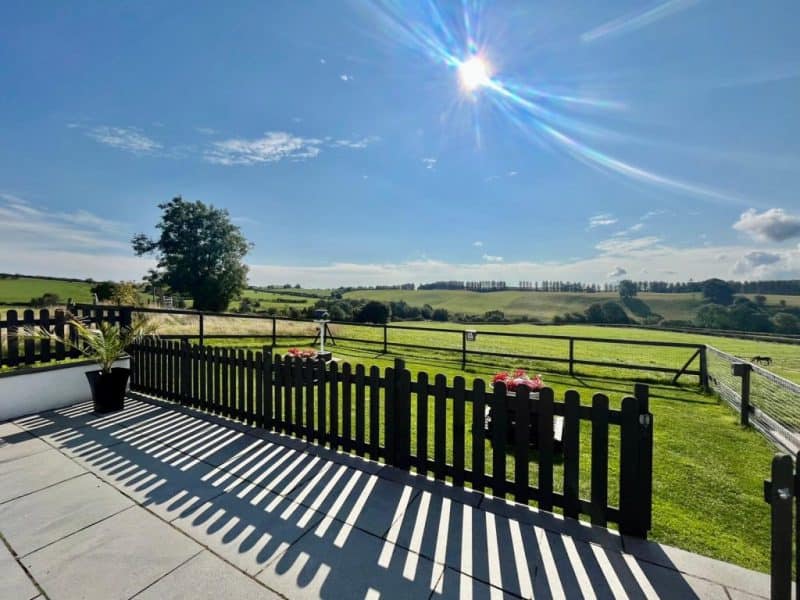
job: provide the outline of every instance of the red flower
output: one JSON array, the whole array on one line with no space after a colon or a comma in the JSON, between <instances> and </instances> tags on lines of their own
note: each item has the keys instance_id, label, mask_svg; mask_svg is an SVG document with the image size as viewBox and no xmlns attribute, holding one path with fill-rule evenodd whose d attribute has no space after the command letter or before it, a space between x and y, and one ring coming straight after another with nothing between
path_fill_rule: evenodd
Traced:
<instances>
[{"instance_id":1,"label":"red flower","mask_svg":"<svg viewBox=\"0 0 800 600\"><path fill-rule=\"evenodd\" d=\"M516 378L527 377L526 372L522 369L516 369L514 372L514 377Z\"/></svg>"}]
</instances>

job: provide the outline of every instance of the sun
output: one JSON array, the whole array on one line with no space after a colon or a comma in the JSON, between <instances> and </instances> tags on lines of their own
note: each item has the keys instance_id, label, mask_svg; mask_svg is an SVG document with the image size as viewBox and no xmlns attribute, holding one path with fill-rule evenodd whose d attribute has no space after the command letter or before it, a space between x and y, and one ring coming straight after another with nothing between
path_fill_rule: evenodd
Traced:
<instances>
[{"instance_id":1,"label":"sun","mask_svg":"<svg viewBox=\"0 0 800 600\"><path fill-rule=\"evenodd\" d=\"M458 69L458 73L461 85L465 91L472 92L481 87L490 83L490 66L487 61L478 55L474 55L460 63Z\"/></svg>"}]
</instances>

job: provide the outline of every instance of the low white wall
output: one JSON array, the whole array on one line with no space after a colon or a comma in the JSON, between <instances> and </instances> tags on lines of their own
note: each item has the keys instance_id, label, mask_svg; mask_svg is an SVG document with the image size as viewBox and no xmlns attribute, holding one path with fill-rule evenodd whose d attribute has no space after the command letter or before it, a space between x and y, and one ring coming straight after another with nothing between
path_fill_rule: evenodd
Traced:
<instances>
[{"instance_id":1,"label":"low white wall","mask_svg":"<svg viewBox=\"0 0 800 600\"><path fill-rule=\"evenodd\" d=\"M10 374L0 378L0 421L49 410L91 400L91 392L85 373L99 368L96 363L62 367L33 369L17 374ZM126 358L113 363L115 367L130 368L130 359Z\"/></svg>"}]
</instances>

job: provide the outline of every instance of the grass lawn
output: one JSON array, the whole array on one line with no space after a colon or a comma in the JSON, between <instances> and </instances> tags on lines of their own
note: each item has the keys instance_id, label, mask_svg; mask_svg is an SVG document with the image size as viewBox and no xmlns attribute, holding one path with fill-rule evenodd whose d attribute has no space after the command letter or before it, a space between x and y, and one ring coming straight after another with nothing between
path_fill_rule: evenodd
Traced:
<instances>
[{"instance_id":1,"label":"grass lawn","mask_svg":"<svg viewBox=\"0 0 800 600\"><path fill-rule=\"evenodd\" d=\"M653 527L651 539L762 571L769 568L769 511L762 497L763 479L768 476L773 450L757 432L740 428L736 414L713 396L700 393L696 385L675 386L651 383L651 407L655 422ZM554 389L558 400L568 388L578 390L584 403L590 403L592 394L600 392L609 395L613 408L618 408L623 397L631 393L633 381L590 374L578 377L554 373L544 373L545 382ZM498 369L490 364L471 364L463 371L450 353L410 350L402 354L413 377L420 371L445 374L450 382L457 376L466 377L468 390L474 378L488 378ZM333 349L336 356L351 363L384 368L392 364L395 355L382 355L351 343L340 342ZM612 469L609 480L610 499L616 504L617 485L618 429L612 427L610 447ZM582 442L581 495L588 498L589 447ZM279 351L293 345L308 346L308 338L282 340ZM243 340L227 340L219 344L242 347ZM491 446L487 443L487 472L491 472ZM557 466L555 475L556 489L560 489L562 475ZM470 437L468 433L466 453L468 469L471 456ZM531 481L536 481L536 461L531 463ZM507 473L513 472L513 458L507 456ZM471 426L471 409L467 406L467 433ZM590 429L584 424L583 441L588 442ZM263 341L253 340L249 347L260 348ZM448 439L448 457L452 456L452 440ZM432 457L433 440L429 439L429 451ZM428 413L432 423L432 406ZM452 412L452 400L447 410Z\"/></svg>"},{"instance_id":2,"label":"grass lawn","mask_svg":"<svg viewBox=\"0 0 800 600\"><path fill-rule=\"evenodd\" d=\"M84 282L76 282L36 278L21 277L0 279L0 304L28 304L32 298L39 297L47 293L57 294L63 303L70 298L77 302L92 302L92 296L90 291L92 284Z\"/></svg>"}]
</instances>

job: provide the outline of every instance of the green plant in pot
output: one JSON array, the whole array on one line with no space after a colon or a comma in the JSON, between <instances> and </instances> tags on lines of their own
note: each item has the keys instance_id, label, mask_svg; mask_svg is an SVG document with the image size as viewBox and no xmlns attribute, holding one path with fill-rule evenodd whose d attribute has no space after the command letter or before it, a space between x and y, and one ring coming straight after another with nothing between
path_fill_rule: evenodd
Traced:
<instances>
[{"instance_id":1,"label":"green plant in pot","mask_svg":"<svg viewBox=\"0 0 800 600\"><path fill-rule=\"evenodd\" d=\"M123 409L126 390L131 370L113 365L125 355L127 347L156 332L155 323L143 317L135 317L131 326L123 326L104 322L94 328L75 318L70 318L67 324L74 334L68 338L62 338L45 330L27 334L39 338L46 338L63 343L66 347L76 349L82 354L98 363L101 369L85 373L91 389L94 411L101 414Z\"/></svg>"}]
</instances>

